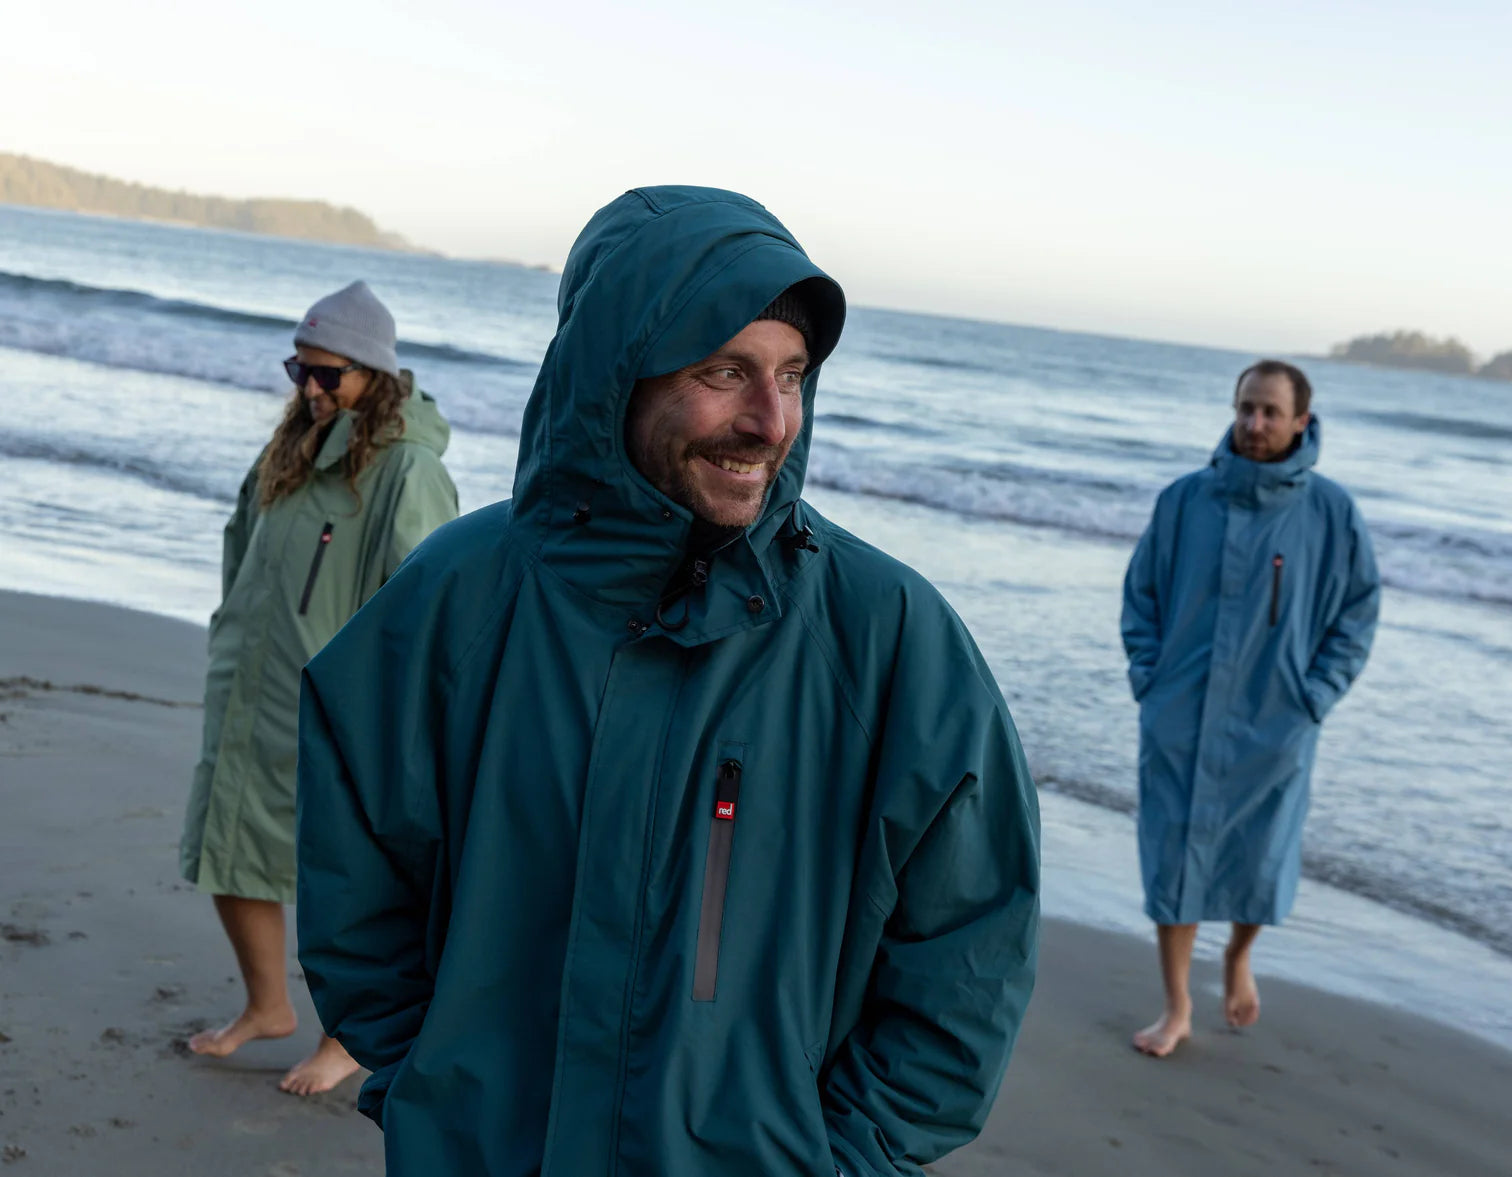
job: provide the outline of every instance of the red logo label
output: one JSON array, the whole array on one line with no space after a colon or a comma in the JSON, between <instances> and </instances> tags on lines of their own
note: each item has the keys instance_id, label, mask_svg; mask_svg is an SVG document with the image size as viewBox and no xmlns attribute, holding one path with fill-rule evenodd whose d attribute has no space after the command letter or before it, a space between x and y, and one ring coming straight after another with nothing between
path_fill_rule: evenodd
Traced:
<instances>
[{"instance_id":1,"label":"red logo label","mask_svg":"<svg viewBox=\"0 0 1512 1177\"><path fill-rule=\"evenodd\" d=\"M318 317L311 316L306 325L312 328L318 326Z\"/></svg>"},{"instance_id":2,"label":"red logo label","mask_svg":"<svg viewBox=\"0 0 1512 1177\"><path fill-rule=\"evenodd\" d=\"M727 820L734 820L735 814L735 801L718 801L716 804L715 816L720 819Z\"/></svg>"}]
</instances>

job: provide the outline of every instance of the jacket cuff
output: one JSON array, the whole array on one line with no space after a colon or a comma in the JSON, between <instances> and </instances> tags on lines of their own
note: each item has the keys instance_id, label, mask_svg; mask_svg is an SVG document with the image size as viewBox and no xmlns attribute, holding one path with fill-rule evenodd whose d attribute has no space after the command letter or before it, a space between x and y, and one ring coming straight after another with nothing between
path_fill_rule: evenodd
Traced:
<instances>
[{"instance_id":1,"label":"jacket cuff","mask_svg":"<svg viewBox=\"0 0 1512 1177\"><path fill-rule=\"evenodd\" d=\"M388 1090L397 1072L404 1060L401 1059L373 1072L363 1083L358 1094L357 1109L360 1113L370 1119L382 1129L383 1125L383 1110Z\"/></svg>"},{"instance_id":2,"label":"jacket cuff","mask_svg":"<svg viewBox=\"0 0 1512 1177\"><path fill-rule=\"evenodd\" d=\"M873 1171L866 1167L855 1155L849 1143L838 1139L832 1130L830 1137L831 1158L837 1177L867 1177Z\"/></svg>"},{"instance_id":3,"label":"jacket cuff","mask_svg":"<svg viewBox=\"0 0 1512 1177\"><path fill-rule=\"evenodd\" d=\"M1327 687L1310 678L1304 680L1303 689L1304 702L1313 720L1320 725L1337 700L1337 696Z\"/></svg>"}]
</instances>

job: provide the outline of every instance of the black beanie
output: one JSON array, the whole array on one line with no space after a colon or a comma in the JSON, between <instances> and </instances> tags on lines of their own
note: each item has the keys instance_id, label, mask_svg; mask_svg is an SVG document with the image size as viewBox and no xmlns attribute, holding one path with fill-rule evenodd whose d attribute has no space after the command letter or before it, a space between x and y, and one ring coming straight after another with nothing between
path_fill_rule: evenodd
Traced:
<instances>
[{"instance_id":1,"label":"black beanie","mask_svg":"<svg viewBox=\"0 0 1512 1177\"><path fill-rule=\"evenodd\" d=\"M808 309L801 297L790 287L771 302L753 321L772 320L783 322L795 328L804 338L806 347L811 351L813 347L812 322Z\"/></svg>"}]
</instances>

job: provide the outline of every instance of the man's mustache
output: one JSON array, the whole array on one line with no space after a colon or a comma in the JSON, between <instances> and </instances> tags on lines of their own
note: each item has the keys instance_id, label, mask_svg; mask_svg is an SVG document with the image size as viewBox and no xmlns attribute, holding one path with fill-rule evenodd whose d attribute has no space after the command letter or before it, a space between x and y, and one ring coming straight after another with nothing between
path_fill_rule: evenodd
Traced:
<instances>
[{"instance_id":1,"label":"man's mustache","mask_svg":"<svg viewBox=\"0 0 1512 1177\"><path fill-rule=\"evenodd\" d=\"M739 462L752 465L767 463L774 465L784 457L786 450L779 446L754 446L747 440L732 436L721 440L702 440L690 443L686 450L687 456L691 458L709 458L723 457Z\"/></svg>"}]
</instances>

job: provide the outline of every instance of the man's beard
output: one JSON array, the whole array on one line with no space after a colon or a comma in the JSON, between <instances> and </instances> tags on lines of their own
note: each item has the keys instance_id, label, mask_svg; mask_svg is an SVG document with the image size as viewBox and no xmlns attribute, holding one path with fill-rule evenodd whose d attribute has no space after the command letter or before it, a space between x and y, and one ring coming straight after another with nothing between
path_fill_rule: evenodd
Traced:
<instances>
[{"instance_id":1,"label":"man's beard","mask_svg":"<svg viewBox=\"0 0 1512 1177\"><path fill-rule=\"evenodd\" d=\"M1289 455L1300 445L1301 438L1300 434L1287 440L1277 448L1269 448L1269 443L1263 435L1236 432L1234 450L1241 456L1255 462L1270 462L1277 461Z\"/></svg>"},{"instance_id":2,"label":"man's beard","mask_svg":"<svg viewBox=\"0 0 1512 1177\"><path fill-rule=\"evenodd\" d=\"M675 493L671 497L706 521L721 526L748 526L755 522L785 462L790 447L774 446L752 446L748 440L731 437L726 439L706 440L691 443L684 449L683 460L674 467ZM767 468L767 476L755 503L752 517L738 524L710 517L703 509L702 493L692 472L698 461L715 459L721 457L748 465L764 464Z\"/></svg>"}]
</instances>

